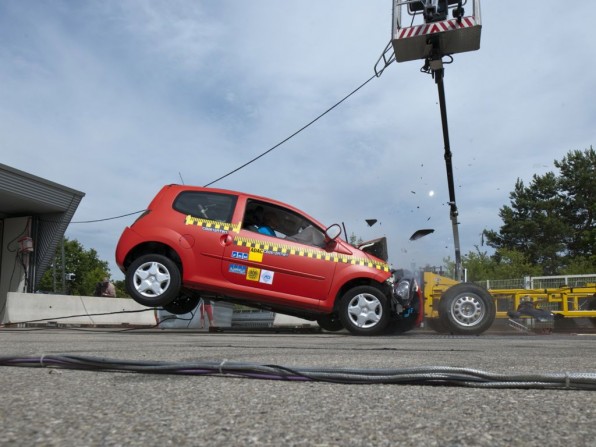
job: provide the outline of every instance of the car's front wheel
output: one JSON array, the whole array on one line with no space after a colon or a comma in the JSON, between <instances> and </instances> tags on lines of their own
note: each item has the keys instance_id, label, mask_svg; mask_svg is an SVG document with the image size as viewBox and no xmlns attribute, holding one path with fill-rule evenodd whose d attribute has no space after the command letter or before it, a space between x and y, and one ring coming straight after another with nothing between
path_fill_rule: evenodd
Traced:
<instances>
[{"instance_id":1,"label":"car's front wheel","mask_svg":"<svg viewBox=\"0 0 596 447\"><path fill-rule=\"evenodd\" d=\"M388 299L377 287L366 286L357 286L345 293L340 302L340 310L339 314L341 322L346 329L353 334L360 335L377 335L383 333L390 319L390 311Z\"/></svg>"},{"instance_id":2,"label":"car's front wheel","mask_svg":"<svg viewBox=\"0 0 596 447\"><path fill-rule=\"evenodd\" d=\"M154 307L167 305L173 301L180 293L181 281L181 275L178 266L170 259L165 256L156 254L148 254L140 257L131 263L125 275L125 282L127 290L133 299L144 306Z\"/></svg>"}]
</instances>

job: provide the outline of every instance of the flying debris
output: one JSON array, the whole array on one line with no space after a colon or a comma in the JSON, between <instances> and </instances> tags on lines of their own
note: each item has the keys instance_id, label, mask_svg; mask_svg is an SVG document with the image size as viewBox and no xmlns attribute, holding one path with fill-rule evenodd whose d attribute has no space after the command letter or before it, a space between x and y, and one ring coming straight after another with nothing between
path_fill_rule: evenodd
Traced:
<instances>
[{"instance_id":1,"label":"flying debris","mask_svg":"<svg viewBox=\"0 0 596 447\"><path fill-rule=\"evenodd\" d=\"M410 241L414 241L434 232L436 230L432 229L419 229L421 230L417 230L415 233L414 232L410 238Z\"/></svg>"},{"instance_id":2,"label":"flying debris","mask_svg":"<svg viewBox=\"0 0 596 447\"><path fill-rule=\"evenodd\" d=\"M372 227L376 222L377 224L377 219L367 219L365 220L369 227Z\"/></svg>"}]
</instances>

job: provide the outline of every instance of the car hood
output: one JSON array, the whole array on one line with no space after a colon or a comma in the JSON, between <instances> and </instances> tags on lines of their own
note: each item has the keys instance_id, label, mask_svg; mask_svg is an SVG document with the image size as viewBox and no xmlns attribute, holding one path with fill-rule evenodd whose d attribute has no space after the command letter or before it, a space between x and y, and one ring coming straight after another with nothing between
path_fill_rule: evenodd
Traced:
<instances>
[{"instance_id":1,"label":"car hood","mask_svg":"<svg viewBox=\"0 0 596 447\"><path fill-rule=\"evenodd\" d=\"M364 252L372 255L386 262L388 261L387 238L385 237L378 238L358 244L357 248Z\"/></svg>"}]
</instances>

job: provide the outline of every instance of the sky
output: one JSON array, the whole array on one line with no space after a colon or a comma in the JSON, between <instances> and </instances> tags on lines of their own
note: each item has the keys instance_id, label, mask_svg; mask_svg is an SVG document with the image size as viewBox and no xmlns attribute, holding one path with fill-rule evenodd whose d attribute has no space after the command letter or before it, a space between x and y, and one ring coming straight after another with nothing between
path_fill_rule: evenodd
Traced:
<instances>
[{"instance_id":1,"label":"sky","mask_svg":"<svg viewBox=\"0 0 596 447\"><path fill-rule=\"evenodd\" d=\"M65 235L96 251L109 264L113 278L122 279L114 261L114 251L121 232L137 215L88 223L75 223L117 217L144 209L163 185L174 183L204 185L228 173L287 138L372 77L375 64L391 38L391 0L90 0L86 1L0 0L0 163L86 193ZM462 253L491 250L482 244L482 230L500 228L499 209L508 203L517 178L530 183L533 176L556 170L552 161L561 159L571 150L583 150L596 143L596 41L591 34L596 2L584 2L581 8L563 8L563 2L482 1L482 41L479 51L455 54L453 63L445 66L444 80ZM437 86L431 76L420 72L423 60L392 64L334 110L256 162L212 186L263 195L294 205L327 225L344 223L348 231L365 240L386 235L393 267L438 266L454 253ZM412 242L410 234L424 227L436 232ZM379 220L370 228L364 219Z\"/></svg>"}]
</instances>

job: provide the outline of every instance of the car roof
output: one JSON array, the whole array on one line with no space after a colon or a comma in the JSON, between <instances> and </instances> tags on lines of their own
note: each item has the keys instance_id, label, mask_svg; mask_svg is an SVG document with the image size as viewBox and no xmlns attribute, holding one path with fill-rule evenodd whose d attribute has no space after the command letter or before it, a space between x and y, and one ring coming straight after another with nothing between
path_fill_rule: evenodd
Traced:
<instances>
[{"instance_id":1,"label":"car roof","mask_svg":"<svg viewBox=\"0 0 596 447\"><path fill-rule=\"evenodd\" d=\"M206 191L223 194L228 194L240 196L247 198L265 201L269 203L290 209L298 213L303 215L322 228L326 228L326 226L304 211L289 204L278 200L267 197L234 190L216 188L188 185L170 184L164 186L158 195L167 191L172 194L176 195L180 192L187 191Z\"/></svg>"}]
</instances>

